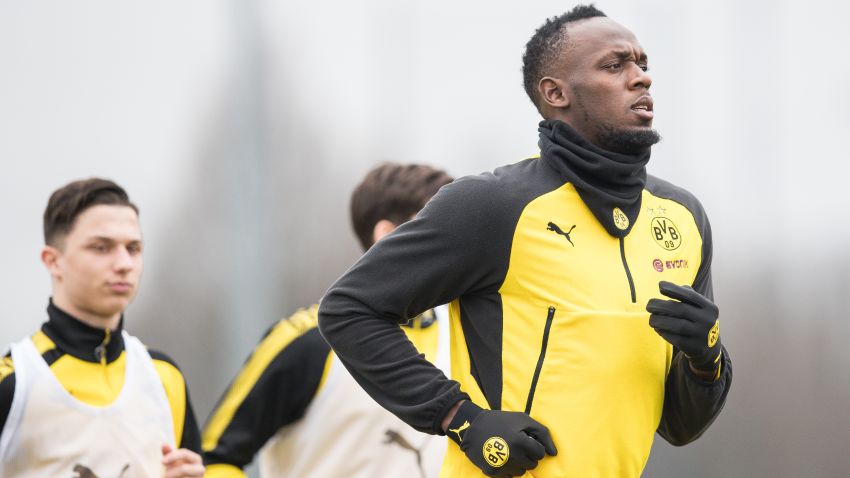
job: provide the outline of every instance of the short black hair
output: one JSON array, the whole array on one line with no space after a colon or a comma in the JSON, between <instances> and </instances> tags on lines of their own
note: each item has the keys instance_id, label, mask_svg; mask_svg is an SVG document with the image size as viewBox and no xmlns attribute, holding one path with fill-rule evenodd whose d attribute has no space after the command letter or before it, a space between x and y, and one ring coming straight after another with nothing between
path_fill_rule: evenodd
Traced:
<instances>
[{"instance_id":1,"label":"short black hair","mask_svg":"<svg viewBox=\"0 0 850 478\"><path fill-rule=\"evenodd\" d=\"M539 111L541 107L537 90L537 86L540 80L547 75L552 64L560 55L567 39L567 32L566 25L571 22L598 17L606 17L605 13L596 8L592 3L588 5L579 5L562 15L550 18L540 27L536 31L526 45L526 49L523 58L523 79L526 92Z\"/></svg>"},{"instance_id":2,"label":"short black hair","mask_svg":"<svg viewBox=\"0 0 850 478\"><path fill-rule=\"evenodd\" d=\"M113 181L100 178L90 178L71 182L53 192L49 200L43 216L43 223L45 244L56 247L61 247L61 242L72 229L76 219L80 214L89 208L98 205L114 205L130 207L138 214L138 208L130 200L125 190Z\"/></svg>"}]
</instances>

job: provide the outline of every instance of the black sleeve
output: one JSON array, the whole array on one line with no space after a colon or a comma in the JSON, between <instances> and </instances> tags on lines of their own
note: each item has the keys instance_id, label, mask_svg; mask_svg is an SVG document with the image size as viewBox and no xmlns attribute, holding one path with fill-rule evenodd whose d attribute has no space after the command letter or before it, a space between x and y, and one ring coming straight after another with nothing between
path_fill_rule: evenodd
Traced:
<instances>
[{"instance_id":1,"label":"black sleeve","mask_svg":"<svg viewBox=\"0 0 850 478\"><path fill-rule=\"evenodd\" d=\"M189 394L188 384L186 390L186 409L182 436L181 441L181 448L185 448L202 455L200 429L194 413Z\"/></svg>"},{"instance_id":2,"label":"black sleeve","mask_svg":"<svg viewBox=\"0 0 850 478\"><path fill-rule=\"evenodd\" d=\"M690 369L687 357L680 351L675 349L670 371L665 384L665 397L661 421L657 432L672 445L681 446L698 439L713 422L724 406L732 381L732 364L725 346L722 350L720 376L714 381L708 382L696 377ZM711 274L712 247L710 226L700 205L696 204L698 212L696 216L703 235L703 260L692 287L706 297L713 301L713 292Z\"/></svg>"},{"instance_id":3,"label":"black sleeve","mask_svg":"<svg viewBox=\"0 0 850 478\"><path fill-rule=\"evenodd\" d=\"M9 414L14 396L15 386L15 375L11 358L8 354L0 360L0 432L1 434Z\"/></svg>"},{"instance_id":4,"label":"black sleeve","mask_svg":"<svg viewBox=\"0 0 850 478\"><path fill-rule=\"evenodd\" d=\"M356 381L382 406L419 431L442 435L440 421L458 400L469 397L461 391L458 383L449 379L418 352L397 325L430 308L493 286L501 277L492 262L500 240L504 242L504 225L494 216L503 206L504 196L499 194L498 183L486 175L458 179L441 189L418 215L373 246L357 263L332 286L322 300L319 312L319 328Z\"/></svg>"},{"instance_id":5,"label":"black sleeve","mask_svg":"<svg viewBox=\"0 0 850 478\"><path fill-rule=\"evenodd\" d=\"M687 358L679 351L675 351L670 373L666 382L664 407L661 422L657 431L666 441L675 446L685 445L699 438L713 422L723 408L732 380L732 364L724 346L722 353L721 375L716 381L706 382L695 376L691 370Z\"/></svg>"},{"instance_id":6,"label":"black sleeve","mask_svg":"<svg viewBox=\"0 0 850 478\"><path fill-rule=\"evenodd\" d=\"M292 332L288 319L283 321L273 328L259 344L220 400L204 429L204 460L206 465L225 464L243 468L251 462L254 456L279 429L302 418L320 386L324 370L330 354L330 348L320 335L314 321L310 330Z\"/></svg>"}]
</instances>

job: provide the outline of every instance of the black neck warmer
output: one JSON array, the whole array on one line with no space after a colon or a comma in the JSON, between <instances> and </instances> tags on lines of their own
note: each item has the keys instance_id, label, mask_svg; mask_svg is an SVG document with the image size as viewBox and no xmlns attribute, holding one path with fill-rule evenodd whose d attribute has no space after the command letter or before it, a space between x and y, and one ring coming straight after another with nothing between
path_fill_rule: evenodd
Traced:
<instances>
[{"instance_id":1,"label":"black neck warmer","mask_svg":"<svg viewBox=\"0 0 850 478\"><path fill-rule=\"evenodd\" d=\"M539 145L541 152L541 158L559 172L563 178L573 184L581 198L597 219L612 236L623 237L628 234L640 211L642 194L646 181L646 165L650 157L650 151L637 155L622 154L605 150L590 143L565 123L557 120L544 120L539 125Z\"/></svg>"},{"instance_id":2,"label":"black neck warmer","mask_svg":"<svg viewBox=\"0 0 850 478\"><path fill-rule=\"evenodd\" d=\"M56 306L51 299L47 308L49 320L42 325L42 330L56 345L60 350L82 360L92 362L99 362L103 356L108 364L119 358L124 348L123 338L121 334L123 326L123 315L116 330L112 331L107 335L105 330L87 325Z\"/></svg>"}]
</instances>

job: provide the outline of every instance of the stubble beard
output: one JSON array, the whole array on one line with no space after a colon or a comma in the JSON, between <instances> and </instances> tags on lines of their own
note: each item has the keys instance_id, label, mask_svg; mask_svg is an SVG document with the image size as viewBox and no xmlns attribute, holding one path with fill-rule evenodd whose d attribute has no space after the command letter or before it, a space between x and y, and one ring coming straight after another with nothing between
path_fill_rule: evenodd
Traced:
<instances>
[{"instance_id":1,"label":"stubble beard","mask_svg":"<svg viewBox=\"0 0 850 478\"><path fill-rule=\"evenodd\" d=\"M638 155L648 152L653 145L661 141L662 137L657 131L651 128L631 127L619 127L603 120L596 115L592 115L589 109L585 107L584 95L580 93L581 88L572 83L572 88L576 96L576 107L580 109L583 115L585 124L595 124L597 146L612 152L631 155Z\"/></svg>"},{"instance_id":2,"label":"stubble beard","mask_svg":"<svg viewBox=\"0 0 850 478\"><path fill-rule=\"evenodd\" d=\"M602 148L617 153L633 155L643 154L649 151L653 145L661 141L662 137L656 130L649 128L619 128L611 124L603 123L599 125L598 139Z\"/></svg>"}]
</instances>

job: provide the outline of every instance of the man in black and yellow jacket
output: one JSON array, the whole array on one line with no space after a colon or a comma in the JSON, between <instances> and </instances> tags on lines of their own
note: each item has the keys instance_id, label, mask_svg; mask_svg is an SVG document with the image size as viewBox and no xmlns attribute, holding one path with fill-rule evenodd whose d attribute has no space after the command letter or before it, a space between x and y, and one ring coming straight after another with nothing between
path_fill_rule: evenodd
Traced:
<instances>
[{"instance_id":1,"label":"man in black and yellow jacket","mask_svg":"<svg viewBox=\"0 0 850 478\"><path fill-rule=\"evenodd\" d=\"M581 6L547 21L528 42L523 67L526 91L544 118L539 126L541 155L477 176L462 178L442 189L418 216L372 249L332 286L320 304L319 322L322 333L364 389L381 404L419 430L452 438L440 477L504 476L565 477L639 477L646 463L655 431L677 446L698 438L720 413L731 383L732 365L720 342L718 309L712 302L710 225L700 204L689 192L645 173L651 146L661 138L651 127L654 116L646 54L633 34L592 6ZM421 359L397 327L411 316L443 302L450 302L453 381Z\"/></svg>"},{"instance_id":2,"label":"man in black and yellow jacket","mask_svg":"<svg viewBox=\"0 0 850 478\"><path fill-rule=\"evenodd\" d=\"M318 305L313 305L277 322L260 342L217 405L204 429L203 446L208 478L244 478L243 470L258 454L260 473L262 477L361 478L436 478L446 446L445 439L417 432L378 405L366 395L334 355L317 328ZM390 163L379 166L370 171L355 189L351 198L351 221L364 251L419 211L438 189L453 179L445 172L423 165ZM404 335L429 361L448 370L448 329L444 306L435 311L429 311L403 325Z\"/></svg>"},{"instance_id":3,"label":"man in black and yellow jacket","mask_svg":"<svg viewBox=\"0 0 850 478\"><path fill-rule=\"evenodd\" d=\"M137 209L120 186L108 180L94 178L70 183L52 194L44 216L45 245L41 257L52 277L52 297L47 308L48 319L38 332L12 345L11 350L0 362L0 477L119 476L126 478L152 476L172 478L202 476L200 437L183 375L171 358L147 348L124 330L123 311L136 294L142 270L142 244Z\"/></svg>"}]
</instances>

